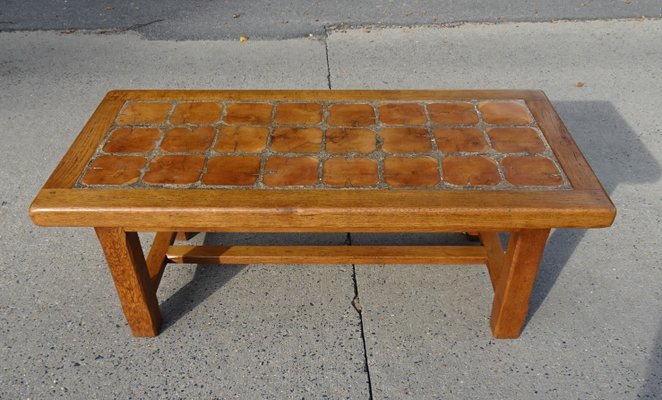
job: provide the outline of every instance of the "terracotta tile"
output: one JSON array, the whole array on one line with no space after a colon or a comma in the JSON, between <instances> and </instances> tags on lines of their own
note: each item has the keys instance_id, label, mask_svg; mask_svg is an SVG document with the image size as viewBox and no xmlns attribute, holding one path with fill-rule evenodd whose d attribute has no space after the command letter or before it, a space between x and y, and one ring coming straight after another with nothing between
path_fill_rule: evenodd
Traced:
<instances>
[{"instance_id":1,"label":"terracotta tile","mask_svg":"<svg viewBox=\"0 0 662 400\"><path fill-rule=\"evenodd\" d=\"M392 103L390 104L382 104L379 108L380 119L384 124L407 125L423 125L427 123L427 118L425 114L424 106L422 104L410 103Z\"/></svg>"},{"instance_id":2,"label":"terracotta tile","mask_svg":"<svg viewBox=\"0 0 662 400\"><path fill-rule=\"evenodd\" d=\"M543 157L530 157L506 157L501 160L506 180L514 185L523 186L561 186L563 183L560 173L552 161Z\"/></svg>"},{"instance_id":3,"label":"terracotta tile","mask_svg":"<svg viewBox=\"0 0 662 400\"><path fill-rule=\"evenodd\" d=\"M253 185L256 181L259 175L260 167L260 158L256 156L221 156L212 158L208 162L207 171L203 177L202 182L209 185Z\"/></svg>"},{"instance_id":4,"label":"terracotta tile","mask_svg":"<svg viewBox=\"0 0 662 400\"><path fill-rule=\"evenodd\" d=\"M427 128L383 128L380 132L383 141L382 148L385 152L392 153L420 153L432 151L431 141Z\"/></svg>"},{"instance_id":5,"label":"terracotta tile","mask_svg":"<svg viewBox=\"0 0 662 400\"><path fill-rule=\"evenodd\" d=\"M269 132L267 128L240 126L221 127L219 137L215 146L215 150L219 152L261 152L266 146L267 139Z\"/></svg>"},{"instance_id":6,"label":"terracotta tile","mask_svg":"<svg viewBox=\"0 0 662 400\"><path fill-rule=\"evenodd\" d=\"M490 159L479 156L449 156L442 160L442 169L445 181L450 184L469 186L495 185L501 182L496 163Z\"/></svg>"},{"instance_id":7,"label":"terracotta tile","mask_svg":"<svg viewBox=\"0 0 662 400\"><path fill-rule=\"evenodd\" d=\"M261 125L267 126L271 121L272 109L272 105L264 103L235 103L227 105L227 109L224 121L229 124Z\"/></svg>"},{"instance_id":8,"label":"terracotta tile","mask_svg":"<svg viewBox=\"0 0 662 400\"><path fill-rule=\"evenodd\" d=\"M151 102L138 102L136 103L130 103L119 116L117 122L122 125L161 124L165 122L166 118L172 107L171 103Z\"/></svg>"},{"instance_id":9,"label":"terracotta tile","mask_svg":"<svg viewBox=\"0 0 662 400\"><path fill-rule=\"evenodd\" d=\"M487 132L491 140L494 149L500 152L505 152L509 153L518 152L528 152L530 153L541 152L545 150L544 144L540 139L535 130L531 128L489 128Z\"/></svg>"},{"instance_id":10,"label":"terracotta tile","mask_svg":"<svg viewBox=\"0 0 662 400\"><path fill-rule=\"evenodd\" d=\"M440 181L440 177L437 160L430 157L411 158L399 157L389 157L384 160L384 177L387 184L393 187L427 187L437 185Z\"/></svg>"},{"instance_id":11,"label":"terracotta tile","mask_svg":"<svg viewBox=\"0 0 662 400\"><path fill-rule=\"evenodd\" d=\"M263 181L266 186L304 186L316 184L318 179L318 170L319 160L312 157L291 157L273 156L266 161Z\"/></svg>"},{"instance_id":12,"label":"terracotta tile","mask_svg":"<svg viewBox=\"0 0 662 400\"><path fill-rule=\"evenodd\" d=\"M322 105L318 103L282 103L277 105L275 117L275 123L285 125L315 125L320 123L322 119Z\"/></svg>"},{"instance_id":13,"label":"terracotta tile","mask_svg":"<svg viewBox=\"0 0 662 400\"><path fill-rule=\"evenodd\" d=\"M461 102L456 102L452 103L440 103L428 104L428 112L432 123L439 125L474 125L478 123L479 119L474 107L471 103Z\"/></svg>"},{"instance_id":14,"label":"terracotta tile","mask_svg":"<svg viewBox=\"0 0 662 400\"><path fill-rule=\"evenodd\" d=\"M369 153L375 151L376 147L376 136L374 131L364 128L328 128L326 135L326 150L330 153Z\"/></svg>"},{"instance_id":15,"label":"terracotta tile","mask_svg":"<svg viewBox=\"0 0 662 400\"><path fill-rule=\"evenodd\" d=\"M181 103L177 105L170 119L171 123L176 125L183 124L211 124L219 121L222 109L222 105L219 103L207 102L189 102L187 103Z\"/></svg>"},{"instance_id":16,"label":"terracotta tile","mask_svg":"<svg viewBox=\"0 0 662 400\"><path fill-rule=\"evenodd\" d=\"M151 151L160 135L160 130L156 128L119 128L112 132L107 143L104 146L104 151L111 153L137 153Z\"/></svg>"},{"instance_id":17,"label":"terracotta tile","mask_svg":"<svg viewBox=\"0 0 662 400\"><path fill-rule=\"evenodd\" d=\"M137 181L140 175L140 170L146 165L146 158L139 156L100 156L91 163L82 179L82 183L92 185L126 185L131 184Z\"/></svg>"},{"instance_id":18,"label":"terracotta tile","mask_svg":"<svg viewBox=\"0 0 662 400\"><path fill-rule=\"evenodd\" d=\"M185 128L175 128L168 130L160 146L163 151L172 152L198 152L205 151L210 148L215 134L215 130L213 127L205 126L203 127L196 127L191 129Z\"/></svg>"},{"instance_id":19,"label":"terracotta tile","mask_svg":"<svg viewBox=\"0 0 662 400\"><path fill-rule=\"evenodd\" d=\"M437 144L439 150L445 152L482 152L488 150L488 144L481 130L476 128L438 128L433 131Z\"/></svg>"},{"instance_id":20,"label":"terracotta tile","mask_svg":"<svg viewBox=\"0 0 662 400\"><path fill-rule=\"evenodd\" d=\"M323 180L326 185L337 187L352 187L373 186L378 183L378 170L376 161L368 158L356 158L350 159L342 157L336 157L327 160L324 164L324 173Z\"/></svg>"},{"instance_id":21,"label":"terracotta tile","mask_svg":"<svg viewBox=\"0 0 662 400\"><path fill-rule=\"evenodd\" d=\"M165 155L158 157L151 162L147 171L143 179L146 183L159 184L190 184L197 181L204 165L205 156L201 155Z\"/></svg>"},{"instance_id":22,"label":"terracotta tile","mask_svg":"<svg viewBox=\"0 0 662 400\"><path fill-rule=\"evenodd\" d=\"M525 107L518 103L512 102L481 102L478 106L484 121L489 124L510 125L523 125L531 123L532 120Z\"/></svg>"},{"instance_id":23,"label":"terracotta tile","mask_svg":"<svg viewBox=\"0 0 662 400\"><path fill-rule=\"evenodd\" d=\"M317 152L321 150L322 134L321 129L315 128L276 128L272 135L270 149L275 152L283 152L287 153L292 152Z\"/></svg>"},{"instance_id":24,"label":"terracotta tile","mask_svg":"<svg viewBox=\"0 0 662 400\"><path fill-rule=\"evenodd\" d=\"M339 126L364 126L373 125L375 122L374 108L369 104L331 104L328 109L329 114L326 122L330 125Z\"/></svg>"}]
</instances>

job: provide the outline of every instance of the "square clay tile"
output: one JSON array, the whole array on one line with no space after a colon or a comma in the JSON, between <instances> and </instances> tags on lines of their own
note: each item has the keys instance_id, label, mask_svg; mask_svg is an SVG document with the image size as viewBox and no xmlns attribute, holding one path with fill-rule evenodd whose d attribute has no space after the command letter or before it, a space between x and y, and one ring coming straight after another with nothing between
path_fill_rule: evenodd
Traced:
<instances>
[{"instance_id":1,"label":"square clay tile","mask_svg":"<svg viewBox=\"0 0 662 400\"><path fill-rule=\"evenodd\" d=\"M266 146L267 138L269 134L268 128L241 126L229 126L225 127L221 127L215 150L219 152L261 152Z\"/></svg>"},{"instance_id":2,"label":"square clay tile","mask_svg":"<svg viewBox=\"0 0 662 400\"><path fill-rule=\"evenodd\" d=\"M321 148L322 136L322 130L317 128L276 128L272 135L270 149L275 152L291 153L292 152L319 152Z\"/></svg>"},{"instance_id":3,"label":"square clay tile","mask_svg":"<svg viewBox=\"0 0 662 400\"><path fill-rule=\"evenodd\" d=\"M320 123L322 119L322 105L318 103L281 103L276 106L275 123L282 125L315 125Z\"/></svg>"},{"instance_id":4,"label":"square clay tile","mask_svg":"<svg viewBox=\"0 0 662 400\"><path fill-rule=\"evenodd\" d=\"M380 119L384 124L399 125L423 125L427 123L427 118L425 114L424 106L422 104L412 103L393 103L389 104L384 104L380 105L379 110Z\"/></svg>"},{"instance_id":5,"label":"square clay tile","mask_svg":"<svg viewBox=\"0 0 662 400\"><path fill-rule=\"evenodd\" d=\"M185 103L179 103L176 107L170 119L171 123L175 125L188 124L211 124L219 121L222 109L222 105L220 103L208 102L187 102Z\"/></svg>"},{"instance_id":6,"label":"square clay tile","mask_svg":"<svg viewBox=\"0 0 662 400\"><path fill-rule=\"evenodd\" d=\"M260 158L256 156L221 156L212 158L208 162L207 171L203 177L202 182L209 185L253 185L256 181L259 175L260 169Z\"/></svg>"},{"instance_id":7,"label":"square clay tile","mask_svg":"<svg viewBox=\"0 0 662 400\"><path fill-rule=\"evenodd\" d=\"M330 125L339 126L367 126L375 124L375 116L373 107L369 104L333 104L328 107L329 114L326 122Z\"/></svg>"},{"instance_id":8,"label":"square clay tile","mask_svg":"<svg viewBox=\"0 0 662 400\"><path fill-rule=\"evenodd\" d=\"M258 125L266 126L270 124L272 112L272 105L264 103L236 103L232 104L228 104L224 121L229 124Z\"/></svg>"},{"instance_id":9,"label":"square clay tile","mask_svg":"<svg viewBox=\"0 0 662 400\"><path fill-rule=\"evenodd\" d=\"M387 184L393 187L427 187L434 186L440 182L440 177L437 160L430 157L411 158L399 157L389 157L384 160L384 177Z\"/></svg>"},{"instance_id":10,"label":"square clay tile","mask_svg":"<svg viewBox=\"0 0 662 400\"><path fill-rule=\"evenodd\" d=\"M496 163L490 159L480 156L449 156L442 160L442 169L444 176L446 182L454 185L471 186L495 185L501 182Z\"/></svg>"},{"instance_id":11,"label":"square clay tile","mask_svg":"<svg viewBox=\"0 0 662 400\"><path fill-rule=\"evenodd\" d=\"M496 151L509 153L522 152L532 153L541 152L545 151L545 146L534 129L530 128L489 128L487 132Z\"/></svg>"},{"instance_id":12,"label":"square clay tile","mask_svg":"<svg viewBox=\"0 0 662 400\"><path fill-rule=\"evenodd\" d=\"M329 128L326 133L326 150L330 153L370 153L376 150L376 136L374 131L366 128Z\"/></svg>"},{"instance_id":13,"label":"square clay tile","mask_svg":"<svg viewBox=\"0 0 662 400\"><path fill-rule=\"evenodd\" d=\"M160 136L160 130L156 128L119 128L112 132L107 142L104 146L103 151L111 153L142 153L150 151L154 147L155 143Z\"/></svg>"},{"instance_id":14,"label":"square clay tile","mask_svg":"<svg viewBox=\"0 0 662 400\"><path fill-rule=\"evenodd\" d=\"M265 185L270 186L282 187L291 186L307 186L316 184L318 179L318 172L319 160L312 157L291 157L273 156L268 159L265 166L263 181Z\"/></svg>"},{"instance_id":15,"label":"square clay tile","mask_svg":"<svg viewBox=\"0 0 662 400\"><path fill-rule=\"evenodd\" d=\"M473 104L464 102L456 102L452 103L438 103L427 105L430 118L433 124L440 125L474 125L478 123L479 119Z\"/></svg>"},{"instance_id":16,"label":"square clay tile","mask_svg":"<svg viewBox=\"0 0 662 400\"><path fill-rule=\"evenodd\" d=\"M376 161L368 158L354 158L350 159L342 157L335 157L327 160L324 165L323 183L329 186L340 187L358 187L373 186L378 183L378 170Z\"/></svg>"},{"instance_id":17,"label":"square clay tile","mask_svg":"<svg viewBox=\"0 0 662 400\"><path fill-rule=\"evenodd\" d=\"M155 124L160 124L164 123L172 107L171 103L155 102L139 102L135 103L131 103L125 107L125 108L119 116L117 121L119 125L132 125Z\"/></svg>"},{"instance_id":18,"label":"square clay tile","mask_svg":"<svg viewBox=\"0 0 662 400\"><path fill-rule=\"evenodd\" d=\"M528 112L526 107L516 102L481 102L478 106L484 121L489 124L506 125L524 125L532 123L532 119Z\"/></svg>"},{"instance_id":19,"label":"square clay tile","mask_svg":"<svg viewBox=\"0 0 662 400\"><path fill-rule=\"evenodd\" d=\"M481 130L476 128L438 128L433 131L437 144L440 151L447 152L483 152L488 150L488 144Z\"/></svg>"},{"instance_id":20,"label":"square clay tile","mask_svg":"<svg viewBox=\"0 0 662 400\"><path fill-rule=\"evenodd\" d=\"M90 185L126 185L131 184L137 181L140 175L140 170L146 165L146 158L139 156L101 156L92 161L83 178L82 183Z\"/></svg>"},{"instance_id":21,"label":"square clay tile","mask_svg":"<svg viewBox=\"0 0 662 400\"><path fill-rule=\"evenodd\" d=\"M205 151L210 148L215 134L215 128L208 126L201 127L196 127L191 129L187 128L173 128L167 131L165 136L160 146L163 151L170 152L200 152Z\"/></svg>"},{"instance_id":22,"label":"square clay tile","mask_svg":"<svg viewBox=\"0 0 662 400\"><path fill-rule=\"evenodd\" d=\"M427 128L383 128L380 132L383 141L382 148L386 153L422 153L431 151L431 140Z\"/></svg>"},{"instance_id":23,"label":"square clay tile","mask_svg":"<svg viewBox=\"0 0 662 400\"><path fill-rule=\"evenodd\" d=\"M148 170L143 178L144 182L154 184L188 184L195 183L199 178L204 165L205 156L201 155L166 155L158 157L151 162Z\"/></svg>"},{"instance_id":24,"label":"square clay tile","mask_svg":"<svg viewBox=\"0 0 662 400\"><path fill-rule=\"evenodd\" d=\"M560 186L564 183L559 171L555 165L550 159L542 157L518 157L510 156L501 160L506 180L514 185L521 186Z\"/></svg>"}]
</instances>

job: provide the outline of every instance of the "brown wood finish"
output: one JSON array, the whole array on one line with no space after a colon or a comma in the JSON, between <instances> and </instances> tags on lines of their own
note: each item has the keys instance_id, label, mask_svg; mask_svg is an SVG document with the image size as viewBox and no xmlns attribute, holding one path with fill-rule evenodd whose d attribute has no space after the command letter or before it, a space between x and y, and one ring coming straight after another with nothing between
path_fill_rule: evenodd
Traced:
<instances>
[{"instance_id":1,"label":"brown wood finish","mask_svg":"<svg viewBox=\"0 0 662 400\"><path fill-rule=\"evenodd\" d=\"M487 261L486 263L492 284L492 285L495 290L498 281L499 275L503 266L504 254L500 239L497 232L480 232L478 236L481 243L485 248L487 253Z\"/></svg>"},{"instance_id":2,"label":"brown wood finish","mask_svg":"<svg viewBox=\"0 0 662 400\"><path fill-rule=\"evenodd\" d=\"M464 232L465 236L466 237L468 241L475 242L479 241L480 240L479 235L480 233L476 231L471 231L469 232Z\"/></svg>"},{"instance_id":3,"label":"brown wood finish","mask_svg":"<svg viewBox=\"0 0 662 400\"><path fill-rule=\"evenodd\" d=\"M499 99L505 100L514 98L527 99L546 99L544 92L537 90L514 90L506 89L504 90L116 90L110 91L107 95L121 100L168 101L173 99L202 101L207 100L213 101L221 98L233 101L310 101L319 100L372 101L376 100L383 101L391 100L398 101L405 101L425 99L446 101L451 100L466 101L470 100Z\"/></svg>"},{"instance_id":4,"label":"brown wood finish","mask_svg":"<svg viewBox=\"0 0 662 400\"><path fill-rule=\"evenodd\" d=\"M341 264L345 263L360 264L482 264L486 262L487 256L484 248L479 246L298 246L171 246L167 252L167 258L173 263L234 264Z\"/></svg>"},{"instance_id":5,"label":"brown wood finish","mask_svg":"<svg viewBox=\"0 0 662 400\"><path fill-rule=\"evenodd\" d=\"M160 312L155 289L150 278L146 263L137 233L133 232L126 232L120 228L96 228L96 232L99 239L116 286L117 292L126 318L134 336L156 336L161 322Z\"/></svg>"},{"instance_id":6,"label":"brown wood finish","mask_svg":"<svg viewBox=\"0 0 662 400\"><path fill-rule=\"evenodd\" d=\"M336 190L331 197L329 191L311 190L269 191L268 196L255 196L251 190L175 190L165 189L151 190L137 189L124 191L120 197L117 190L43 189L33 203L30 212L34 223L44 226L125 226L129 230L156 231L287 231L374 231L464 231L468 228L476 230L508 230L528 228L573 227L577 228L604 227L611 225L615 215L614 207L602 191L533 191L529 192L491 191L356 191Z\"/></svg>"},{"instance_id":7,"label":"brown wood finish","mask_svg":"<svg viewBox=\"0 0 662 400\"><path fill-rule=\"evenodd\" d=\"M537 122L540 128L566 173L572 185L575 190L599 190L605 192L599 181L554 108L551 103L543 92L539 92L539 95L526 100L527 105Z\"/></svg>"},{"instance_id":8,"label":"brown wood finish","mask_svg":"<svg viewBox=\"0 0 662 400\"><path fill-rule=\"evenodd\" d=\"M490 322L495 338L517 338L526 318L529 298L550 228L594 228L611 226L617 211L546 96L540 91L487 90L437 91L247 91L185 90L165 91L121 90L108 93L30 206L32 222L45 226L95 226L129 324L135 336L157 336L160 319L156 290L167 262L234 263L486 263L495 293ZM480 237L481 246L369 246L365 247L173 246L174 239L189 240L189 232L469 232ZM138 237L136 231L158 232L146 261ZM499 166L499 172L478 167L472 160L484 157ZM286 126L274 144L270 121ZM505 254L497 232L512 232ZM274 147L283 152L267 159L257 155ZM295 166L294 156L310 162ZM510 168L504 168L502 160L512 157ZM500 151L515 153L489 158ZM410 141L412 134L418 135L415 147ZM212 188L208 185L245 185ZM309 153L324 148L327 154ZM302 180L302 167L309 168Z\"/></svg>"},{"instance_id":9,"label":"brown wood finish","mask_svg":"<svg viewBox=\"0 0 662 400\"><path fill-rule=\"evenodd\" d=\"M167 263L166 253L168 249L174 242L177 234L173 232L158 232L155 237L146 261L147 267L152 284L153 290L156 291L158 287Z\"/></svg>"},{"instance_id":10,"label":"brown wood finish","mask_svg":"<svg viewBox=\"0 0 662 400\"><path fill-rule=\"evenodd\" d=\"M124 103L123 97L120 93L112 91L108 93L78 136L65 156L58 165L45 184L43 188L71 188L75 183L82 170L94 152L98 144L107 130L108 130Z\"/></svg>"},{"instance_id":11,"label":"brown wood finish","mask_svg":"<svg viewBox=\"0 0 662 400\"><path fill-rule=\"evenodd\" d=\"M197 233L198 232L190 232L184 231L180 231L176 233L176 240L179 241L187 241L194 237Z\"/></svg>"},{"instance_id":12,"label":"brown wood finish","mask_svg":"<svg viewBox=\"0 0 662 400\"><path fill-rule=\"evenodd\" d=\"M539 265L550 229L541 229L539 230L525 230L512 233L508 243L506 254L496 280L495 291L490 322L493 334L497 338L515 338L519 337L528 312L529 300Z\"/></svg>"}]
</instances>

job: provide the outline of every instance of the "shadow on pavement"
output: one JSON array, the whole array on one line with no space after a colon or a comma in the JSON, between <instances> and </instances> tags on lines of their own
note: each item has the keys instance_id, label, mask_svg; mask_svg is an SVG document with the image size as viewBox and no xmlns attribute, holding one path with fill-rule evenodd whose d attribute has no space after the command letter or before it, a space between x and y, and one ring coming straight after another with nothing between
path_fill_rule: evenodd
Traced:
<instances>
[{"instance_id":1,"label":"shadow on pavement","mask_svg":"<svg viewBox=\"0 0 662 400\"><path fill-rule=\"evenodd\" d=\"M609 101L554 102L554 105L583 153L610 197L620 183L636 184L657 182L662 174L660 165L640 140L636 133L620 115ZM587 230L573 229L555 230L549 239L531 300L529 317L535 313L549 293L565 265L584 236ZM618 225L618 215L614 225Z\"/></svg>"},{"instance_id":2,"label":"shadow on pavement","mask_svg":"<svg viewBox=\"0 0 662 400\"><path fill-rule=\"evenodd\" d=\"M224 266L199 264L194 267L195 271L194 275L189 282L168 298L160 305L163 319L161 330L164 331L174 324L182 317L192 310L244 269L246 265L222 265ZM214 245L219 244L219 234L206 234L203 245Z\"/></svg>"},{"instance_id":3,"label":"shadow on pavement","mask_svg":"<svg viewBox=\"0 0 662 400\"><path fill-rule=\"evenodd\" d=\"M606 101L554 102L555 106L579 147L587 159L609 195L613 195L619 184L623 183L632 184L654 183L660 180L662 169L657 161L640 140L637 134L621 116L611 103ZM531 299L528 321L542 304L556 282L562 270L586 233L586 230L570 229L555 230L549 239ZM662 326L653 344L654 348L643 388L640 394L643 398L656 398L662 390ZM618 215L614 227L609 229L618 229Z\"/></svg>"},{"instance_id":4,"label":"shadow on pavement","mask_svg":"<svg viewBox=\"0 0 662 400\"><path fill-rule=\"evenodd\" d=\"M650 354L650 360L643 386L638 394L638 398L649 399L656 399L662 397L662 323L658 330L656 338L653 344L653 348Z\"/></svg>"},{"instance_id":5,"label":"shadow on pavement","mask_svg":"<svg viewBox=\"0 0 662 400\"><path fill-rule=\"evenodd\" d=\"M234 277L247 267L246 265L213 265L199 264L194 267L196 272L189 282L160 304L163 319L162 331L167 329L222 287ZM253 245L280 245L297 244L306 245L343 244L344 234L329 234L325 233L303 234L273 233L199 233L205 235L203 245L228 245L249 243Z\"/></svg>"}]
</instances>

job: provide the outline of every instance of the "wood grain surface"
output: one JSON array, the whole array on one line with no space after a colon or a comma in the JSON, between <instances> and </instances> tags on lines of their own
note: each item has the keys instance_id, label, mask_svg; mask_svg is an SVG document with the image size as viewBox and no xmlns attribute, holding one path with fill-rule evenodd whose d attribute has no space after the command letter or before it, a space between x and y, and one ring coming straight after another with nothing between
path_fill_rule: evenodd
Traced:
<instances>
[{"instance_id":1,"label":"wood grain surface","mask_svg":"<svg viewBox=\"0 0 662 400\"><path fill-rule=\"evenodd\" d=\"M171 246L167 252L167 258L171 261L177 263L252 264L339 264L345 263L360 264L481 264L485 263L487 256L484 248L480 246Z\"/></svg>"}]
</instances>

